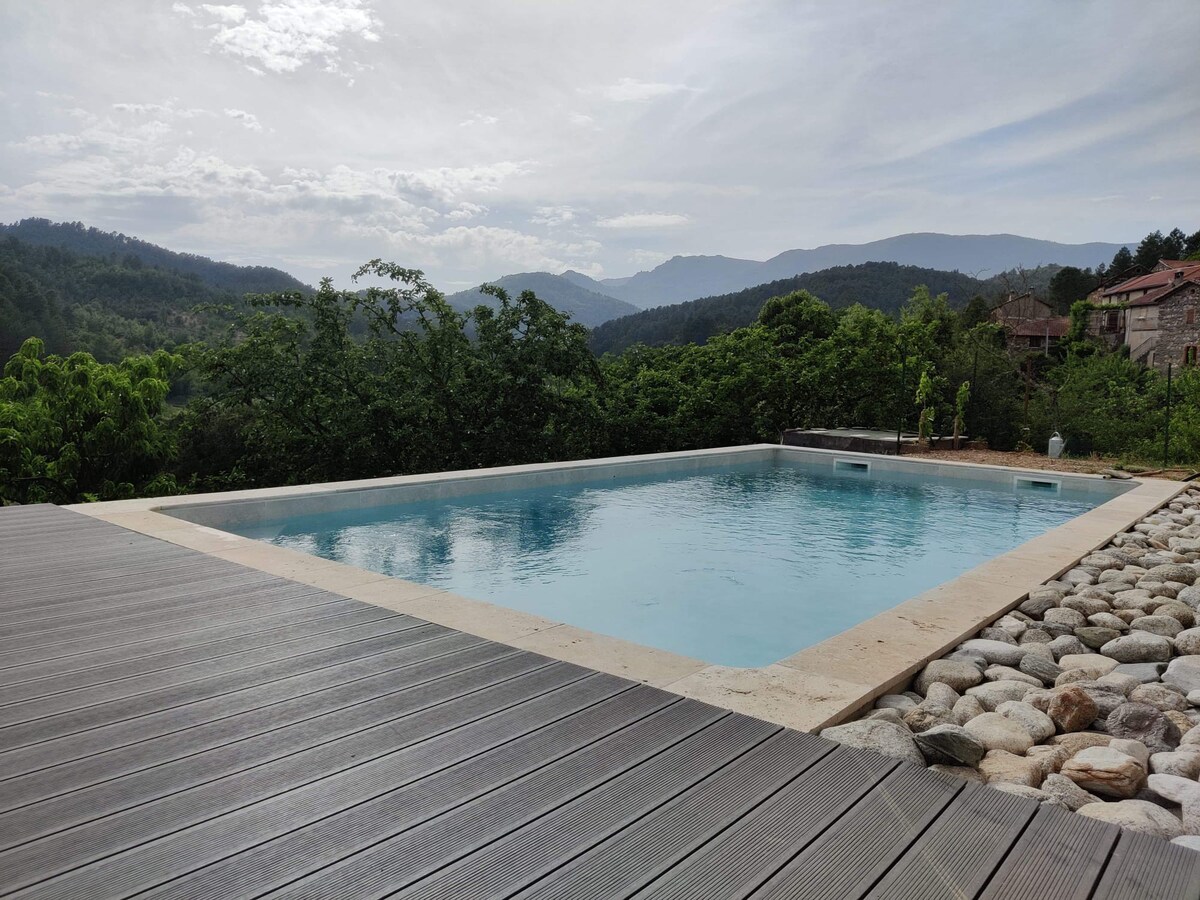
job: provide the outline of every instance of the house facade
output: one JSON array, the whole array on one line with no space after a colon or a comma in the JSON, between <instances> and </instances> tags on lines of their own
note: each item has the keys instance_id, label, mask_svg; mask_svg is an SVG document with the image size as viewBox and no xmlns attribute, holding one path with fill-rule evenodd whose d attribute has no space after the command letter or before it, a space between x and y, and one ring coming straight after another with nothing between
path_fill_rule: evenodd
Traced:
<instances>
[{"instance_id":1,"label":"house facade","mask_svg":"<svg viewBox=\"0 0 1200 900\"><path fill-rule=\"evenodd\" d=\"M1069 318L1055 315L1051 306L1028 292L1020 295L1010 295L1008 299L991 309L990 319L1004 329L1007 343L1011 349L1046 350L1067 334L1070 324Z\"/></svg>"},{"instance_id":2,"label":"house facade","mask_svg":"<svg viewBox=\"0 0 1200 900\"><path fill-rule=\"evenodd\" d=\"M1164 372L1169 363L1176 366L1196 364L1197 348L1200 342L1200 261L1161 260L1153 271L1098 291L1090 299L1104 307L1090 313L1089 333L1111 343L1118 333L1129 350L1131 359Z\"/></svg>"}]
</instances>

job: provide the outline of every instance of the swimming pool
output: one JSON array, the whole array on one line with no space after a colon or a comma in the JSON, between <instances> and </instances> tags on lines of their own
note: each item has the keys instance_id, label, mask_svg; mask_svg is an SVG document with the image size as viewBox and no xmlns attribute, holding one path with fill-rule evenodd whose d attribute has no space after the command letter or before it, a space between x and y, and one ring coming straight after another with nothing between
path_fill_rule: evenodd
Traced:
<instances>
[{"instance_id":1,"label":"swimming pool","mask_svg":"<svg viewBox=\"0 0 1200 900\"><path fill-rule=\"evenodd\" d=\"M219 525L226 531L541 616L621 639L726 666L761 668L833 636L1091 509L1121 492L1122 485L1073 484L1071 477L941 478L892 470L853 458L813 463L774 457L738 464L637 476L595 472L592 479L422 499Z\"/></svg>"}]
</instances>

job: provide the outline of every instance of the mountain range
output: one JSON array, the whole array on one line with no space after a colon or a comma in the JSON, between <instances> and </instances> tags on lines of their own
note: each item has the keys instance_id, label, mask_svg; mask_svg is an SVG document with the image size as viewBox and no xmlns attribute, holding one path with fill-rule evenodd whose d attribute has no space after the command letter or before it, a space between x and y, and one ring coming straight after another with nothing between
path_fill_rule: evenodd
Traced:
<instances>
[{"instance_id":1,"label":"mountain range","mask_svg":"<svg viewBox=\"0 0 1200 900\"><path fill-rule=\"evenodd\" d=\"M1085 268L1108 263L1121 247L1137 245L1104 243L1066 244L1008 234L982 235L954 235L931 233L911 233L862 244L830 244L811 249L788 250L764 261L718 256L677 256L648 271L622 278L594 279L576 271L565 271L561 277L580 287L624 301L642 309L737 291L764 283L839 266L856 265L869 262L890 262L944 271L957 271L984 279L1017 268L1032 268L1052 264Z\"/></svg>"},{"instance_id":2,"label":"mountain range","mask_svg":"<svg viewBox=\"0 0 1200 900\"><path fill-rule=\"evenodd\" d=\"M640 307L579 285L565 277L545 272L532 272L506 276L489 283L505 289L514 299L521 291L530 290L561 312L569 313L572 320L591 328L610 320L638 312ZM491 296L480 293L478 287L448 295L446 301L461 312L481 304L494 306L496 302Z\"/></svg>"}]
</instances>

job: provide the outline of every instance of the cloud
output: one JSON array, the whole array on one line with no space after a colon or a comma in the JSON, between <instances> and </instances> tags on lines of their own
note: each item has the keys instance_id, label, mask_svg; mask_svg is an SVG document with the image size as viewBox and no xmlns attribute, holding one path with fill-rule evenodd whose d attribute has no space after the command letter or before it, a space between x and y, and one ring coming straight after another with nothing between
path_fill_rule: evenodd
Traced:
<instances>
[{"instance_id":1,"label":"cloud","mask_svg":"<svg viewBox=\"0 0 1200 900\"><path fill-rule=\"evenodd\" d=\"M243 110L227 108L223 110L224 116L240 121L243 126L252 131L261 132L263 128L257 117L253 114Z\"/></svg>"},{"instance_id":2,"label":"cloud","mask_svg":"<svg viewBox=\"0 0 1200 900\"><path fill-rule=\"evenodd\" d=\"M247 11L244 7L237 5L221 5L203 4L199 7L209 14L225 22L234 24L242 22L246 17Z\"/></svg>"},{"instance_id":3,"label":"cloud","mask_svg":"<svg viewBox=\"0 0 1200 900\"><path fill-rule=\"evenodd\" d=\"M617 102L644 102L677 93L692 90L688 85L657 82L644 82L627 77L619 79L616 83L600 89L599 93L607 99Z\"/></svg>"},{"instance_id":4,"label":"cloud","mask_svg":"<svg viewBox=\"0 0 1200 900\"><path fill-rule=\"evenodd\" d=\"M530 219L530 223L550 227L560 227L576 220L576 214L573 208L568 206L542 206L536 208Z\"/></svg>"},{"instance_id":5,"label":"cloud","mask_svg":"<svg viewBox=\"0 0 1200 900\"><path fill-rule=\"evenodd\" d=\"M491 115L486 115L476 112L469 118L458 123L460 127L469 127L479 125L490 126L498 123L500 119Z\"/></svg>"},{"instance_id":6,"label":"cloud","mask_svg":"<svg viewBox=\"0 0 1200 900\"><path fill-rule=\"evenodd\" d=\"M325 71L342 73L340 62L344 43L354 39L369 42L380 41L378 18L365 0L279 0L260 4L254 16L250 16L245 8L237 5L203 5L199 8L216 20L211 45L220 52L238 59L254 72L291 73L312 62L322 62ZM186 16L195 12L188 8Z\"/></svg>"},{"instance_id":7,"label":"cloud","mask_svg":"<svg viewBox=\"0 0 1200 900\"><path fill-rule=\"evenodd\" d=\"M629 213L610 217L598 219L595 223L597 227L609 229L646 229L675 227L686 224L690 221L687 216L679 214L657 213Z\"/></svg>"},{"instance_id":8,"label":"cloud","mask_svg":"<svg viewBox=\"0 0 1200 900\"><path fill-rule=\"evenodd\" d=\"M182 15L191 16L195 16L195 11L189 6L181 2L174 2L171 8L172 12Z\"/></svg>"}]
</instances>

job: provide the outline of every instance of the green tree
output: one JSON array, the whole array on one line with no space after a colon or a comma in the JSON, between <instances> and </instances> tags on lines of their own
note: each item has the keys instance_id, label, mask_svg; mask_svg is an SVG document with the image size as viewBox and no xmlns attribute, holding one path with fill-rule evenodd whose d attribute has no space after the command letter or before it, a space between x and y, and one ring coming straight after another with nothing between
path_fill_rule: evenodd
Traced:
<instances>
[{"instance_id":1,"label":"green tree","mask_svg":"<svg viewBox=\"0 0 1200 900\"><path fill-rule=\"evenodd\" d=\"M1072 304L1085 299L1098 284L1098 280L1091 270L1068 266L1059 270L1050 281L1049 299L1053 307L1060 315L1068 313Z\"/></svg>"},{"instance_id":2,"label":"green tree","mask_svg":"<svg viewBox=\"0 0 1200 900\"><path fill-rule=\"evenodd\" d=\"M0 384L0 499L3 503L70 502L115 499L171 491L174 483L160 474L174 452L169 432L161 421L171 373L178 367L179 359L161 351L151 356L129 357L116 364L101 364L85 352L65 358L45 355L42 342L31 337L7 363Z\"/></svg>"},{"instance_id":3,"label":"green tree","mask_svg":"<svg viewBox=\"0 0 1200 900\"><path fill-rule=\"evenodd\" d=\"M1128 277L1129 270L1134 266L1135 262L1134 256L1128 247L1121 247L1114 256L1108 268L1109 277L1118 278Z\"/></svg>"}]
</instances>

